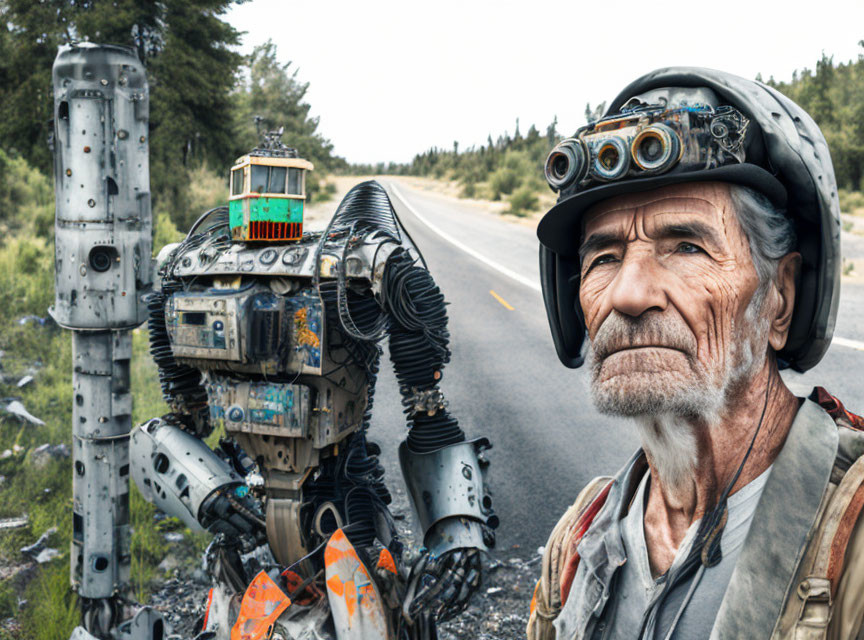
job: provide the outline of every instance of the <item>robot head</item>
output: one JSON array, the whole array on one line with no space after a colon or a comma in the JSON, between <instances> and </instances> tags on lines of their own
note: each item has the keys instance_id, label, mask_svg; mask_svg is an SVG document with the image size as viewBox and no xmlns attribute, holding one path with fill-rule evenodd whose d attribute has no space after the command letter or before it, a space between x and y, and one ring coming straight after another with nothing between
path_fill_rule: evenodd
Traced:
<instances>
[{"instance_id":1,"label":"robot head","mask_svg":"<svg viewBox=\"0 0 864 640\"><path fill-rule=\"evenodd\" d=\"M237 159L231 170L229 206L229 224L233 241L273 241L282 242L301 239L303 232L303 213L305 197L305 174L314 168L312 163L299 157L296 150L283 144L280 139L282 128L277 131L264 133L262 146Z\"/></svg>"}]
</instances>

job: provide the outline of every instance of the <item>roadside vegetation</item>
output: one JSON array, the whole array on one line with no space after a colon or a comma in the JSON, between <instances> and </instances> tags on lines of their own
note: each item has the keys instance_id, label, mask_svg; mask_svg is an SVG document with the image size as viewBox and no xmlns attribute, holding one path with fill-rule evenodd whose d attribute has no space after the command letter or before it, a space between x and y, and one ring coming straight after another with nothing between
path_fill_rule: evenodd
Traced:
<instances>
[{"instance_id":1,"label":"roadside vegetation","mask_svg":"<svg viewBox=\"0 0 864 640\"><path fill-rule=\"evenodd\" d=\"M505 213L518 216L529 215L537 210L541 203L550 204L554 200L544 178L543 169L545 159L551 149L562 137L557 130L557 121L550 124L542 134L533 124L523 136L517 120L514 134L506 132L493 141L490 134L486 145L461 151L455 142L452 150L433 148L416 156L409 164L351 165L351 171L358 174L381 174L410 175L457 181L460 186L459 192L462 197L507 202L509 206Z\"/></svg>"},{"instance_id":2,"label":"roadside vegetation","mask_svg":"<svg viewBox=\"0 0 864 640\"><path fill-rule=\"evenodd\" d=\"M24 523L17 527L0 529L0 638L67 639L78 620L75 597L69 588L69 549L71 534L71 456L72 389L70 381L72 363L71 334L58 328L46 313L53 300L53 190L50 179L20 159L0 150L0 172L6 177L0 189L0 300L0 411L0 523L16 517ZM179 554L184 548L201 549L202 539L189 535L183 544L169 543L164 534L185 529L177 519L156 519L156 509L142 499L133 484L131 496L133 591L141 601L166 573L158 567L169 553ZM132 383L135 390L133 424L166 412L154 364L148 355L148 335L141 328L134 333ZM49 531L44 544L49 553L40 562L20 551ZM156 236L166 241L177 240L180 234L164 214L157 223ZM11 402L19 402L41 425L14 414Z\"/></svg>"}]
</instances>

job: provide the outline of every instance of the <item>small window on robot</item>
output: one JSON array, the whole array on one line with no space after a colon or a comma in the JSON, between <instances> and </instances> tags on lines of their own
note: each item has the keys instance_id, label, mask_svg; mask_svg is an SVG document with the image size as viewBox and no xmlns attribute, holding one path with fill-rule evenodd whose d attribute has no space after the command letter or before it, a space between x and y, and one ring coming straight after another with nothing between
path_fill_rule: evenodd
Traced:
<instances>
[{"instance_id":1,"label":"small window on robot","mask_svg":"<svg viewBox=\"0 0 864 640\"><path fill-rule=\"evenodd\" d=\"M302 195L301 190L301 169L295 168L288 168L288 186L287 193L294 195Z\"/></svg>"},{"instance_id":2,"label":"small window on robot","mask_svg":"<svg viewBox=\"0 0 864 640\"><path fill-rule=\"evenodd\" d=\"M251 165L251 191L257 193L265 193L268 184L269 172L269 167L265 165Z\"/></svg>"},{"instance_id":3,"label":"small window on robot","mask_svg":"<svg viewBox=\"0 0 864 640\"><path fill-rule=\"evenodd\" d=\"M232 195L240 195L243 190L243 178L244 176L242 168L232 171Z\"/></svg>"},{"instance_id":4,"label":"small window on robot","mask_svg":"<svg viewBox=\"0 0 864 640\"><path fill-rule=\"evenodd\" d=\"M206 325L206 313L200 312L181 312L181 323L187 325Z\"/></svg>"},{"instance_id":5,"label":"small window on robot","mask_svg":"<svg viewBox=\"0 0 864 640\"><path fill-rule=\"evenodd\" d=\"M267 192L277 194L285 194L286 176L286 167L271 167L270 170L269 184Z\"/></svg>"}]
</instances>

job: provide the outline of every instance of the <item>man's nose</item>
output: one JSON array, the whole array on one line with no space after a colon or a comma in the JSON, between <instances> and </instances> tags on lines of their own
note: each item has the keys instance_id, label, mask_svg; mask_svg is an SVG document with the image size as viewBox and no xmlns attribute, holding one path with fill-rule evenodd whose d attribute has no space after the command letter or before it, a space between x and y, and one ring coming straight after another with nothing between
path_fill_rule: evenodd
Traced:
<instances>
[{"instance_id":1,"label":"man's nose","mask_svg":"<svg viewBox=\"0 0 864 640\"><path fill-rule=\"evenodd\" d=\"M628 253L624 258L614 280L609 285L610 300L612 308L621 313L633 317L637 317L650 310L665 310L668 300L663 285L660 269L653 257L647 255L633 256Z\"/></svg>"}]
</instances>

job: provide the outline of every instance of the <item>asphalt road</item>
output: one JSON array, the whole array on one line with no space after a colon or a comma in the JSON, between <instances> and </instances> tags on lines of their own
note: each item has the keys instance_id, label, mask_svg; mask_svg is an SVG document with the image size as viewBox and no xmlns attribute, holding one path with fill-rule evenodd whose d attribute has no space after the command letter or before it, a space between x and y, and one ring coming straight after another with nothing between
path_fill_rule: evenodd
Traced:
<instances>
[{"instance_id":1,"label":"asphalt road","mask_svg":"<svg viewBox=\"0 0 864 640\"><path fill-rule=\"evenodd\" d=\"M452 360L445 370L442 385L453 412L469 436L488 435L495 445L489 456L494 505L501 521L497 548L509 555L530 556L542 545L557 520L585 483L597 475L614 473L638 446L633 427L625 420L598 415L589 398L586 370L568 370L560 364L554 351L539 289L536 237L532 228L508 222L462 201L410 188L402 182L386 183L397 213L423 254L435 279L449 302ZM825 386L854 410L864 411L864 351L835 344L817 368L805 375L786 375L790 385L802 394L815 384ZM406 434L393 372L385 361L379 380L371 438L382 446L389 485L402 485L395 449ZM864 344L864 285L844 286L836 335Z\"/></svg>"}]
</instances>

